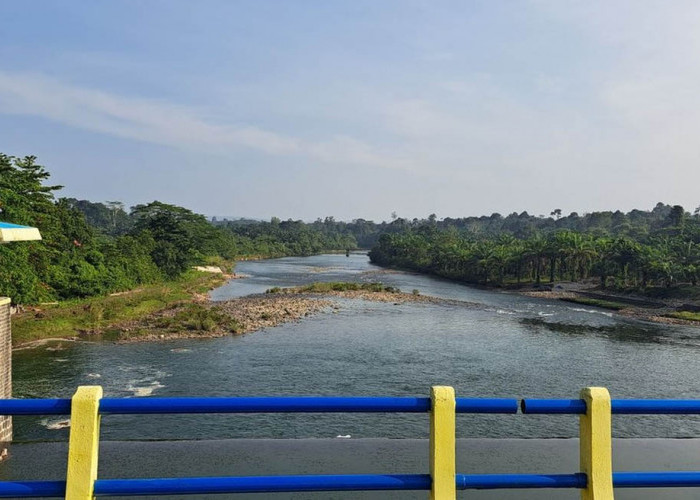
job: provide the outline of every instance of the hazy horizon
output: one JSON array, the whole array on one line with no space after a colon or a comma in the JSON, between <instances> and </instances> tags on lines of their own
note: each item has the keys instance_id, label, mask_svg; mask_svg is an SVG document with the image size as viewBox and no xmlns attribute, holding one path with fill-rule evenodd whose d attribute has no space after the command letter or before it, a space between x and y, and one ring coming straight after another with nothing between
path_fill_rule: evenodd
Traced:
<instances>
[{"instance_id":1,"label":"hazy horizon","mask_svg":"<svg viewBox=\"0 0 700 500\"><path fill-rule=\"evenodd\" d=\"M128 207L156 199L207 214L233 213L244 217L312 220L330 215L339 219L390 220L392 211L404 218L475 216L519 212L548 216L556 208L569 212L651 210L657 202L681 205L691 213L700 203L699 147L695 138L700 129L699 3L690 1L561 2L552 0L490 1L246 1L72 1L2 2L0 16L5 20L0 47L0 152L17 156L34 155L51 171L53 183L66 185L60 195L95 201L122 200Z\"/></svg>"}]
</instances>

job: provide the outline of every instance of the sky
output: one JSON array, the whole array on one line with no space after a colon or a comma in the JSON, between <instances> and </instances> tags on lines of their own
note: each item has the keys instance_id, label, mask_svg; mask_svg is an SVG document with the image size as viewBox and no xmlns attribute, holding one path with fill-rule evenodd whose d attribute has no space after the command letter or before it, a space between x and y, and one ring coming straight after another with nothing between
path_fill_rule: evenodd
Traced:
<instances>
[{"instance_id":1,"label":"sky","mask_svg":"<svg viewBox=\"0 0 700 500\"><path fill-rule=\"evenodd\" d=\"M658 202L682 205L691 213L700 203L700 1L439 0L107 0L97 1L3 0L0 9L0 152L16 156L35 155L52 174L52 181L65 186L60 195L95 201L122 200L127 206L157 200L184 206L205 215L313 220L319 218L388 220L392 212L409 219L436 214L440 218L518 212L549 215L552 210L575 211L650 209Z\"/></svg>"}]
</instances>

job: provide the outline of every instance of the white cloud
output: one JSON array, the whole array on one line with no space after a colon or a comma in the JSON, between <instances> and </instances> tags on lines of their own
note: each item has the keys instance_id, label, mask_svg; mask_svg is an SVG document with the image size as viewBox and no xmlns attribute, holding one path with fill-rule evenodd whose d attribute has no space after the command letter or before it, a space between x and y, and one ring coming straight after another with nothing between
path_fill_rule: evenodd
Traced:
<instances>
[{"instance_id":1,"label":"white cloud","mask_svg":"<svg viewBox=\"0 0 700 500\"><path fill-rule=\"evenodd\" d=\"M214 123L202 118L194 109L156 100L120 96L102 91L71 85L43 76L0 72L0 112L38 116L86 130L132 139L180 148L205 151L211 149L224 153L232 153L241 147L267 154L281 156L300 156L328 164L353 164L379 168L410 169L411 163L386 153L381 153L371 145L343 134L330 135L326 140L310 141L244 124L236 125Z\"/></svg>"}]
</instances>

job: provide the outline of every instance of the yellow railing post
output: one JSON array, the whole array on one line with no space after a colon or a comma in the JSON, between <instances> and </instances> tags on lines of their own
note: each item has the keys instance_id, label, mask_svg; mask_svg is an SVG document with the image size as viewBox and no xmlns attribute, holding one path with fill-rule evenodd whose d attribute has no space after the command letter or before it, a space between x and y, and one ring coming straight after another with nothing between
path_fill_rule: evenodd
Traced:
<instances>
[{"instance_id":1,"label":"yellow railing post","mask_svg":"<svg viewBox=\"0 0 700 500\"><path fill-rule=\"evenodd\" d=\"M455 432L455 409L456 405L454 388L446 386L432 386L431 392L430 443L430 470L432 481L430 500L456 500L456 492L455 475L456 471Z\"/></svg>"},{"instance_id":2,"label":"yellow railing post","mask_svg":"<svg viewBox=\"0 0 700 500\"><path fill-rule=\"evenodd\" d=\"M612 469L611 407L610 395L607 388L591 387L581 390L581 397L586 403L587 409L586 414L580 416L580 461L581 471L587 475L587 488L581 491L581 500L613 500Z\"/></svg>"},{"instance_id":3,"label":"yellow railing post","mask_svg":"<svg viewBox=\"0 0 700 500\"><path fill-rule=\"evenodd\" d=\"M99 446L99 429L100 425L99 404L103 392L101 386L80 386L73 396L71 406L71 429L70 433L66 491L65 500L92 500L94 496L94 483L97 477Z\"/></svg>"}]
</instances>

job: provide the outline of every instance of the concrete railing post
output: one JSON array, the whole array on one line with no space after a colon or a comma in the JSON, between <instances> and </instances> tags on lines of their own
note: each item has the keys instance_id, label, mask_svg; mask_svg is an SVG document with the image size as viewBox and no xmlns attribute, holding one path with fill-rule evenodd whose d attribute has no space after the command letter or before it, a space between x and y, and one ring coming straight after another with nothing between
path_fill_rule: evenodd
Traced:
<instances>
[{"instance_id":1,"label":"concrete railing post","mask_svg":"<svg viewBox=\"0 0 700 500\"><path fill-rule=\"evenodd\" d=\"M9 298L0 297L0 399L11 398L12 394L12 343L10 319L10 312L11 302ZM0 244L11 242L42 240L38 228L0 222ZM12 442L12 421L10 416L0 416L0 460L4 456L6 449L2 444Z\"/></svg>"},{"instance_id":2,"label":"concrete railing post","mask_svg":"<svg viewBox=\"0 0 700 500\"><path fill-rule=\"evenodd\" d=\"M94 483L97 477L98 468L100 423L99 406L103 391L101 386L80 386L73 397L71 407L71 430L69 440L69 451L65 500L92 500L94 496Z\"/></svg>"},{"instance_id":3,"label":"concrete railing post","mask_svg":"<svg viewBox=\"0 0 700 500\"><path fill-rule=\"evenodd\" d=\"M431 391L430 442L430 470L432 481L430 500L456 500L456 450L455 445L456 405L455 392L452 387L444 386L433 386Z\"/></svg>"},{"instance_id":4,"label":"concrete railing post","mask_svg":"<svg viewBox=\"0 0 700 500\"><path fill-rule=\"evenodd\" d=\"M581 390L581 397L586 403L587 409L586 414L580 416L580 461L581 471L587 475L587 488L581 490L581 500L613 500L612 467L611 409L611 400L607 388L592 387Z\"/></svg>"}]
</instances>

